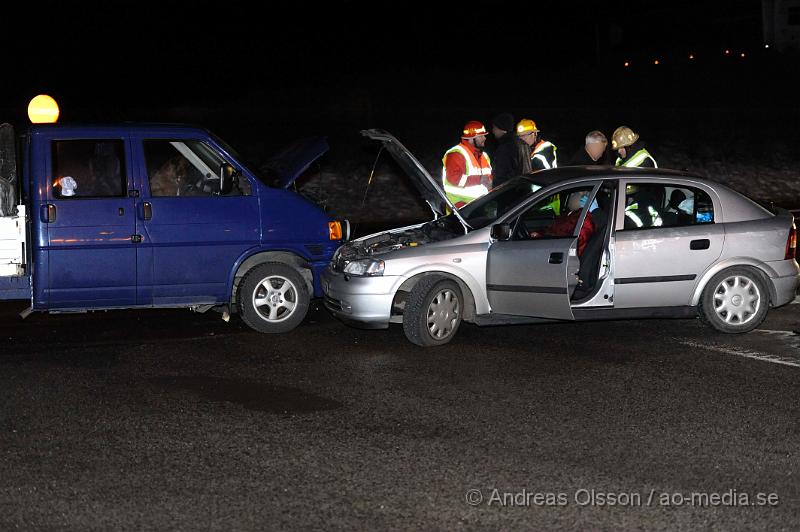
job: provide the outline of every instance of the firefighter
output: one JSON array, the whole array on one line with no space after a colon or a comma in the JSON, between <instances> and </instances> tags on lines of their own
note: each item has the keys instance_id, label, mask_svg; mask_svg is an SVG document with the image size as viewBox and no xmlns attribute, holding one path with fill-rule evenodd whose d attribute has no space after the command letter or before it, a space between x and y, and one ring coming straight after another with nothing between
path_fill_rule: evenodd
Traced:
<instances>
[{"instance_id":1,"label":"firefighter","mask_svg":"<svg viewBox=\"0 0 800 532\"><path fill-rule=\"evenodd\" d=\"M618 156L615 166L634 167L657 168L657 163L650 153L645 148L643 142L635 132L626 126L620 126L614 132L612 136L612 149L618 152Z\"/></svg>"},{"instance_id":2,"label":"firefighter","mask_svg":"<svg viewBox=\"0 0 800 532\"><path fill-rule=\"evenodd\" d=\"M539 139L539 130L534 121L530 119L522 119L517 125L517 135L531 148L531 165L533 170L557 168L557 149L555 145L550 142L543 139Z\"/></svg>"},{"instance_id":3,"label":"firefighter","mask_svg":"<svg viewBox=\"0 0 800 532\"><path fill-rule=\"evenodd\" d=\"M445 193L457 209L462 207L471 201L488 193L492 186L492 170L489 155L483 151L486 141L487 131L484 125L478 121L469 121L464 126L460 143L447 151L443 159L443 167L442 180Z\"/></svg>"}]
</instances>

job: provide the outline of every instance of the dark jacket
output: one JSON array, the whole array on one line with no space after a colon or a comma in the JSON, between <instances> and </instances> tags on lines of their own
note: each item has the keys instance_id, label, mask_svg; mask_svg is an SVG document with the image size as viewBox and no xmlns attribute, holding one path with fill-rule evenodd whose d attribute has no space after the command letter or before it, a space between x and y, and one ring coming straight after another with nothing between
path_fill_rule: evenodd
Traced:
<instances>
[{"instance_id":1,"label":"dark jacket","mask_svg":"<svg viewBox=\"0 0 800 532\"><path fill-rule=\"evenodd\" d=\"M491 159L493 182L493 187L496 187L512 177L532 173L528 146L511 131L499 139L497 147Z\"/></svg>"},{"instance_id":2,"label":"dark jacket","mask_svg":"<svg viewBox=\"0 0 800 532\"><path fill-rule=\"evenodd\" d=\"M588 153L586 151L585 147L581 147L572 157L569 162L569 166L574 166L613 165L615 161L616 157L612 157L612 155L607 149L597 161L592 160Z\"/></svg>"}]
</instances>

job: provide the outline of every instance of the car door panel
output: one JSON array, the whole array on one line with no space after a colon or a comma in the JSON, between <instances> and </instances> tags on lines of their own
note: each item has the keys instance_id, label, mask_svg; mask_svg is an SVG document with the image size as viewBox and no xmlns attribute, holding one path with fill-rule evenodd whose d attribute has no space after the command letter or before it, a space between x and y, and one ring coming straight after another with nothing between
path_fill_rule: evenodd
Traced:
<instances>
[{"instance_id":1,"label":"car door panel","mask_svg":"<svg viewBox=\"0 0 800 532\"><path fill-rule=\"evenodd\" d=\"M115 197L85 197L78 195L60 195L55 192L55 184L48 185L48 204L42 206L42 219L47 221L48 263L47 299L49 308L100 308L133 306L137 304L137 245L135 241L135 201L127 196L127 185L121 188ZM130 152L127 140L118 136L107 138L92 134L92 140L52 140L51 147L57 142L82 142L86 144L120 142L125 154L121 162L125 177L130 175ZM86 189L85 176L91 171L78 160L78 166L64 173L74 174L78 194ZM50 157L48 174L54 176L54 184L60 179L60 169L55 168L54 157ZM75 173L76 168L83 166L83 174Z\"/></svg>"},{"instance_id":2,"label":"car door panel","mask_svg":"<svg viewBox=\"0 0 800 532\"><path fill-rule=\"evenodd\" d=\"M513 221L512 239L493 242L489 248L487 262L487 294L493 313L557 319L573 319L570 298L578 281L577 275L580 265L577 250L579 240L578 235L600 183L589 182L560 188L540 197ZM576 203L579 199L583 201L579 207Z\"/></svg>"},{"instance_id":3,"label":"car door panel","mask_svg":"<svg viewBox=\"0 0 800 532\"><path fill-rule=\"evenodd\" d=\"M664 307L689 305L695 287L699 278L721 255L725 238L724 226L717 223L702 223L672 227L653 227L637 229L622 229L619 223L617 227L615 242L615 281L614 308ZM655 182L648 185L671 187L663 182ZM625 214L623 204L617 216L623 218ZM676 183L688 190L692 185Z\"/></svg>"},{"instance_id":4,"label":"car door panel","mask_svg":"<svg viewBox=\"0 0 800 532\"><path fill-rule=\"evenodd\" d=\"M154 195L150 185L150 177L146 157L145 143L151 140L148 136L138 136L132 140L141 179L142 196L137 207L137 223L142 230L143 268L149 269L139 277L147 282L147 288L140 288L140 293L146 290L154 306L167 306L181 304L211 304L228 301L227 286L232 267L240 257L259 245L261 240L260 208L257 195L229 195L209 194L186 196ZM172 143L174 141L157 139L152 142ZM192 142L199 142L203 139L183 139Z\"/></svg>"},{"instance_id":5,"label":"car door panel","mask_svg":"<svg viewBox=\"0 0 800 532\"><path fill-rule=\"evenodd\" d=\"M496 313L559 319L573 319L569 301L569 294L574 287L579 264L575 251L577 237L542 240L500 241L493 243L489 249L487 271L487 292L492 311Z\"/></svg>"}]
</instances>

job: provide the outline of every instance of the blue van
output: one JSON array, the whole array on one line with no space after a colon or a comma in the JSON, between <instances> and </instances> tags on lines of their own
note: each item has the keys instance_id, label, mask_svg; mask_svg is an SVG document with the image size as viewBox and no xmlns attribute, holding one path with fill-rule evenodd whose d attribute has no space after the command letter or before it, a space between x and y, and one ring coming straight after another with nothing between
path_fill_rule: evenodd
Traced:
<instances>
[{"instance_id":1,"label":"blue van","mask_svg":"<svg viewBox=\"0 0 800 532\"><path fill-rule=\"evenodd\" d=\"M0 299L31 299L31 311L79 311L103 309L184 307L199 311L216 308L226 313L238 313L249 326L262 333L289 332L305 318L311 297L321 297L320 275L349 231L310 201L287 189L328 147L324 138L314 138L293 145L271 160L267 176L246 165L232 148L205 129L179 125L117 125L87 126L52 124L30 126L25 134L15 139L12 129L3 124L1 160L17 159L14 164L3 164L1 203L6 206L0 217Z\"/></svg>"}]
</instances>

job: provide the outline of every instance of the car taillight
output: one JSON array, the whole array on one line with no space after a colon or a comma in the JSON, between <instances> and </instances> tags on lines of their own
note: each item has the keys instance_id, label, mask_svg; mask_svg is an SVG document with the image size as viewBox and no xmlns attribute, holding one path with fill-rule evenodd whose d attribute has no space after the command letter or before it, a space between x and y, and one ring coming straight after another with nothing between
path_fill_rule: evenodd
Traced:
<instances>
[{"instance_id":1,"label":"car taillight","mask_svg":"<svg viewBox=\"0 0 800 532\"><path fill-rule=\"evenodd\" d=\"M342 240L342 235L343 237L341 222L337 221L328 221L329 235L329 240Z\"/></svg>"},{"instance_id":2,"label":"car taillight","mask_svg":"<svg viewBox=\"0 0 800 532\"><path fill-rule=\"evenodd\" d=\"M790 260L796 258L797 239L797 232L796 227L794 223L790 229L786 247L785 260Z\"/></svg>"}]
</instances>

